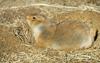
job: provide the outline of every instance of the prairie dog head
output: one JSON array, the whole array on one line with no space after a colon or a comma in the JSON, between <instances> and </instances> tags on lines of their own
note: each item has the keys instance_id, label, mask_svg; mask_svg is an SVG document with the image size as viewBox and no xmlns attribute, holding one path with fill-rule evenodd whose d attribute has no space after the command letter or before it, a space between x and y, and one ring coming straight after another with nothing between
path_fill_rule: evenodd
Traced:
<instances>
[{"instance_id":1,"label":"prairie dog head","mask_svg":"<svg viewBox=\"0 0 100 63\"><path fill-rule=\"evenodd\" d=\"M30 15L26 16L26 20L29 26L33 29L37 28L41 30L41 29L45 28L50 29L55 29L55 26L57 26L53 23L49 21L48 22L46 16L39 14L33 14L35 15Z\"/></svg>"},{"instance_id":2,"label":"prairie dog head","mask_svg":"<svg viewBox=\"0 0 100 63\"><path fill-rule=\"evenodd\" d=\"M34 27L38 25L46 23L46 18L44 16L40 15L28 15L26 18L28 23L30 27Z\"/></svg>"}]
</instances>

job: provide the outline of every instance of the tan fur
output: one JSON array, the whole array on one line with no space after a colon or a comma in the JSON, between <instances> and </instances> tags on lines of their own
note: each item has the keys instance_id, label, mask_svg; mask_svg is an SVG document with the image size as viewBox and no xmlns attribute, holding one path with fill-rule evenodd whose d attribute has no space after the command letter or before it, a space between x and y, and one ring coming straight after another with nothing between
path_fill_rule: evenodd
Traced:
<instances>
[{"instance_id":1,"label":"tan fur","mask_svg":"<svg viewBox=\"0 0 100 63\"><path fill-rule=\"evenodd\" d=\"M35 20L33 15L29 15L31 16L27 16L27 21L29 25L33 32L34 33L32 33L35 38L36 42L36 46L42 48L50 48L64 50L71 49L75 49L88 48L93 44L95 35L96 33L96 29L95 29L90 25L92 24L83 23L85 22L73 21L67 21L67 20L59 24L56 24L52 26L52 23L49 23L43 16L37 15L35 16Z\"/></svg>"}]
</instances>

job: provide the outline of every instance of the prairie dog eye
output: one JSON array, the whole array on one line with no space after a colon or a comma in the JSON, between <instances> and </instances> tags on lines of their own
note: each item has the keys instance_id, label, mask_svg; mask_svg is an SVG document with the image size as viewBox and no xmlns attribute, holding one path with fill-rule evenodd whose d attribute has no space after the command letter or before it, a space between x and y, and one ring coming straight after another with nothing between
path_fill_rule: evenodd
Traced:
<instances>
[{"instance_id":1,"label":"prairie dog eye","mask_svg":"<svg viewBox=\"0 0 100 63\"><path fill-rule=\"evenodd\" d=\"M33 16L32 19L36 19L36 16Z\"/></svg>"}]
</instances>

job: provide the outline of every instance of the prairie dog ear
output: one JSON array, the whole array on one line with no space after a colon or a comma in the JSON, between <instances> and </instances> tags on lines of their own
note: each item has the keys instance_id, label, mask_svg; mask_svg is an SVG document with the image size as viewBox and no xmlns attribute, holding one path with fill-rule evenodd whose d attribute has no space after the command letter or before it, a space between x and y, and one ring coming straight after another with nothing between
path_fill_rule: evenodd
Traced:
<instances>
[{"instance_id":1,"label":"prairie dog ear","mask_svg":"<svg viewBox=\"0 0 100 63\"><path fill-rule=\"evenodd\" d=\"M27 21L28 20L32 20L32 16L26 16Z\"/></svg>"}]
</instances>

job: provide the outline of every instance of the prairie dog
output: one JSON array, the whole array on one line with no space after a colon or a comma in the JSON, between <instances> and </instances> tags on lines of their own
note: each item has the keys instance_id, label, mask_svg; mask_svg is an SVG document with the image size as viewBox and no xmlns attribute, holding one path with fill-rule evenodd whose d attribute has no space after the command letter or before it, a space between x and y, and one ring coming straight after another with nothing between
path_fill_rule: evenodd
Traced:
<instances>
[{"instance_id":1,"label":"prairie dog","mask_svg":"<svg viewBox=\"0 0 100 63\"><path fill-rule=\"evenodd\" d=\"M49 48L64 50L75 49L88 48L93 44L95 35L96 35L96 29L95 29L90 25L92 24L83 23L85 22L73 21L65 21L59 24L56 24L52 26L52 22L51 24L47 22L45 18L43 16L37 15L36 16L30 15L32 16L27 16L27 21L33 32L33 36L35 37L36 43L36 44L38 47Z\"/></svg>"}]
</instances>

